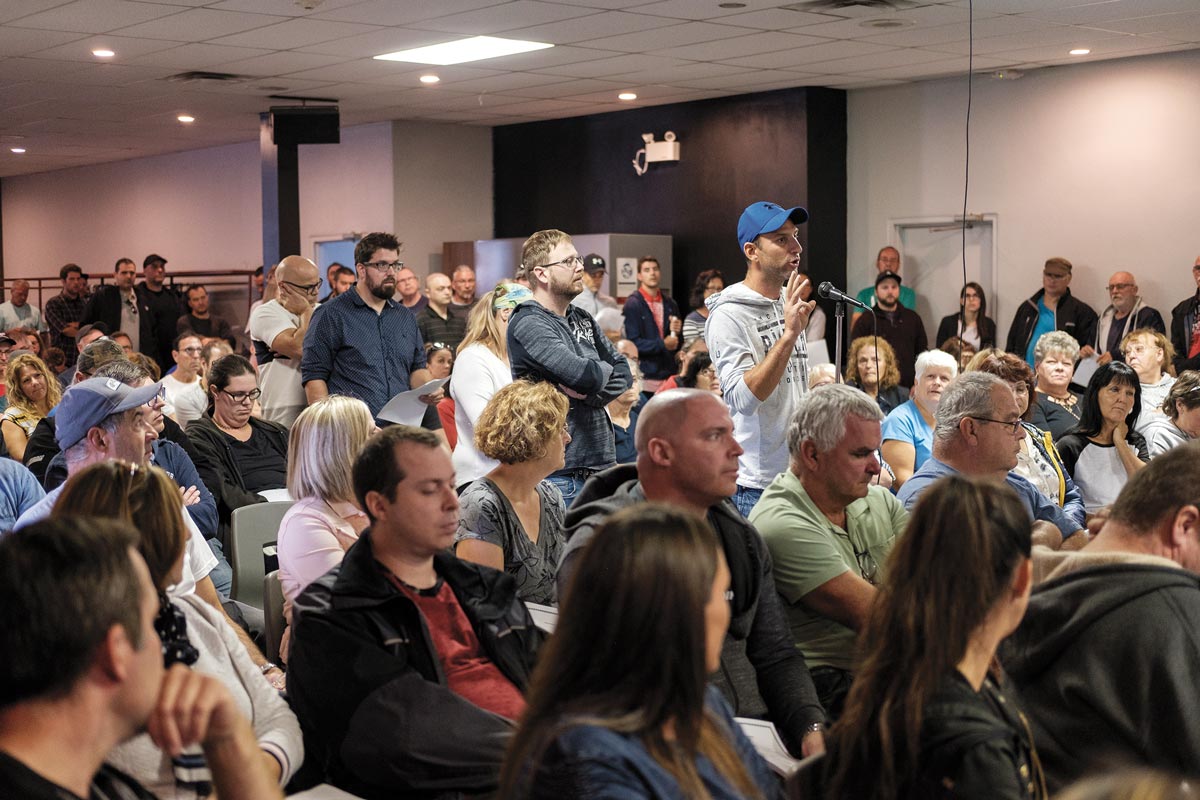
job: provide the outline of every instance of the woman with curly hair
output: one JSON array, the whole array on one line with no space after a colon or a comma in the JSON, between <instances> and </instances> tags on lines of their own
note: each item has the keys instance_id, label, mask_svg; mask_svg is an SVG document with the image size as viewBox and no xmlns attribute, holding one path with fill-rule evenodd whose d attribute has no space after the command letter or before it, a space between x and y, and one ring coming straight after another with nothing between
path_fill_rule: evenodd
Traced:
<instances>
[{"instance_id":1,"label":"woman with curly hair","mask_svg":"<svg viewBox=\"0 0 1200 800\"><path fill-rule=\"evenodd\" d=\"M491 472L468 485L460 494L460 517L455 549L459 558L506 571L518 581L518 596L524 601L550 605L556 604L555 577L564 542L561 529L566 508L560 491L546 478L564 465L565 448L571 437L567 430L568 399L556 387L544 382L517 381L499 390L488 403L475 426L475 445L483 455L500 463Z\"/></svg>"},{"instance_id":2,"label":"woman with curly hair","mask_svg":"<svg viewBox=\"0 0 1200 800\"><path fill-rule=\"evenodd\" d=\"M1006 486L953 475L935 483L918 502L906 531L890 554L887 572L860 639L860 663L843 714L830 733L823 797L863 800L897 800L935 798L988 798L992 800L1040 800L1048 794L1028 722L1013 698L1007 698L995 655L1000 642L1017 628L1025 613L1032 584L1030 520L1015 492Z\"/></svg>"},{"instance_id":3,"label":"woman with curly hair","mask_svg":"<svg viewBox=\"0 0 1200 800\"><path fill-rule=\"evenodd\" d=\"M7 390L8 405L0 419L0 427L9 456L18 461L22 461L29 438L38 424L61 399L61 387L56 377L39 357L31 353L24 353L10 358L5 374Z\"/></svg>"},{"instance_id":4,"label":"woman with curly hair","mask_svg":"<svg viewBox=\"0 0 1200 800\"><path fill-rule=\"evenodd\" d=\"M846 361L845 374L846 383L865 392L875 400L885 415L908 400L908 395L899 385L899 374L894 351L888 341L875 337L865 336L852 340Z\"/></svg>"}]
</instances>

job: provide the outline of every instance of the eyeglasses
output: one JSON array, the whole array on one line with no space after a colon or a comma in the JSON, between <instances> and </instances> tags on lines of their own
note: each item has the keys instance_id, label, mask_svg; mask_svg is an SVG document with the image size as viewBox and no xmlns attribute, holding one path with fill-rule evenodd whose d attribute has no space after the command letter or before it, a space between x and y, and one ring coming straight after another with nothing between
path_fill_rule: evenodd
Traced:
<instances>
[{"instance_id":1,"label":"eyeglasses","mask_svg":"<svg viewBox=\"0 0 1200 800\"><path fill-rule=\"evenodd\" d=\"M861 577L870 584L876 585L878 576L878 565L874 558L868 550L859 551L855 547L855 555L858 565Z\"/></svg>"},{"instance_id":2,"label":"eyeglasses","mask_svg":"<svg viewBox=\"0 0 1200 800\"><path fill-rule=\"evenodd\" d=\"M282 280L282 283L304 293L311 295L317 294L321 285L320 282L307 285L303 285L291 282L286 280Z\"/></svg>"},{"instance_id":3,"label":"eyeglasses","mask_svg":"<svg viewBox=\"0 0 1200 800\"><path fill-rule=\"evenodd\" d=\"M404 261L387 262L382 260L377 262L365 262L361 265L383 272L397 273L404 268Z\"/></svg>"},{"instance_id":4,"label":"eyeglasses","mask_svg":"<svg viewBox=\"0 0 1200 800\"><path fill-rule=\"evenodd\" d=\"M151 409L156 411L164 406L167 400L167 391L165 385L160 385L158 394L146 403Z\"/></svg>"},{"instance_id":5,"label":"eyeglasses","mask_svg":"<svg viewBox=\"0 0 1200 800\"><path fill-rule=\"evenodd\" d=\"M199 355L203 352L201 347L190 347L188 348L182 348L177 352L182 352L189 355Z\"/></svg>"},{"instance_id":6,"label":"eyeglasses","mask_svg":"<svg viewBox=\"0 0 1200 800\"><path fill-rule=\"evenodd\" d=\"M582 266L584 262L582 257L576 254L568 257L559 261L541 265L541 267L548 268L558 266L566 266L572 269Z\"/></svg>"},{"instance_id":7,"label":"eyeglasses","mask_svg":"<svg viewBox=\"0 0 1200 800\"><path fill-rule=\"evenodd\" d=\"M1021 424L1021 419L1010 421L974 416L969 418L979 421L997 424L1007 427L1011 434L1015 435L1020 428Z\"/></svg>"},{"instance_id":8,"label":"eyeglasses","mask_svg":"<svg viewBox=\"0 0 1200 800\"><path fill-rule=\"evenodd\" d=\"M248 400L252 402L258 399L262 393L261 389L257 388L249 392L229 392L223 389L218 390L236 404L243 404Z\"/></svg>"},{"instance_id":9,"label":"eyeglasses","mask_svg":"<svg viewBox=\"0 0 1200 800\"><path fill-rule=\"evenodd\" d=\"M1108 292L1121 291L1134 287L1136 285L1132 283L1115 283L1107 286L1106 288Z\"/></svg>"}]
</instances>

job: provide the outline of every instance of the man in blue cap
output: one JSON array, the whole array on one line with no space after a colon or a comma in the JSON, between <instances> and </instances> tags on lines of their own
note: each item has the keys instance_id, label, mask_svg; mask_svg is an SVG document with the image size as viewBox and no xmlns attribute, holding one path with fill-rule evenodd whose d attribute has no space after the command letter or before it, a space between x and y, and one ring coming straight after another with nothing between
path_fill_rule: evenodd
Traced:
<instances>
[{"instance_id":1,"label":"man in blue cap","mask_svg":"<svg viewBox=\"0 0 1200 800\"><path fill-rule=\"evenodd\" d=\"M739 473L735 503L747 517L766 486L787 467L786 426L807 387L807 343L803 332L816 301L805 302L800 295L805 280L797 275L802 251L797 226L808 221L809 215L803 207L785 208L771 202L757 202L744 209L738 224L738 242L748 266L744 281L730 285L706 301L710 313L704 332L734 424L735 437L745 452L739 458Z\"/></svg>"}]
</instances>

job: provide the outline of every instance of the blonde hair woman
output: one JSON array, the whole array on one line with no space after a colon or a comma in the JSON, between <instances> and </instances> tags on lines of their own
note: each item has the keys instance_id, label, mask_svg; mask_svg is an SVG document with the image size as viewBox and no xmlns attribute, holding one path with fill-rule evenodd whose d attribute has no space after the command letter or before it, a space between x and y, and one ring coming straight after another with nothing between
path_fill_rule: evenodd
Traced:
<instances>
[{"instance_id":1,"label":"blonde hair woman","mask_svg":"<svg viewBox=\"0 0 1200 800\"><path fill-rule=\"evenodd\" d=\"M498 390L512 383L511 367L508 358L506 340L508 321L516 306L532 297L527 287L511 283L502 283L481 297L472 309L468 321L466 335L458 347L450 389L450 395L455 405L455 426L458 436L452 458L459 487L485 475L499 463L481 453L475 444L476 425L485 407Z\"/></svg>"},{"instance_id":2,"label":"blonde hair woman","mask_svg":"<svg viewBox=\"0 0 1200 800\"><path fill-rule=\"evenodd\" d=\"M376 428L368 407L361 400L331 394L303 410L291 427L288 451L287 482L289 493L296 501L283 518L277 537L280 580L285 600L285 615L290 622L292 602L306 586L340 563L344 554L368 525L367 517L358 505L352 485L351 470L355 458ZM280 654L286 659L288 637L286 633Z\"/></svg>"},{"instance_id":3,"label":"blonde hair woman","mask_svg":"<svg viewBox=\"0 0 1200 800\"><path fill-rule=\"evenodd\" d=\"M29 352L10 358L5 374L7 389L8 406L0 417L0 427L9 456L17 461L22 461L29 438L36 426L61 399L61 388L56 377L39 357Z\"/></svg>"},{"instance_id":4,"label":"blonde hair woman","mask_svg":"<svg viewBox=\"0 0 1200 800\"><path fill-rule=\"evenodd\" d=\"M563 546L562 526L565 509L561 492L546 477L563 466L566 444L571 440L566 425L568 400L556 387L544 382L517 381L499 390L485 408L475 431L475 444L484 455L500 463L495 469L467 486L460 495L460 519L456 539L456 552L459 558L506 571L517 580L517 596L527 602L550 604L556 603L555 578Z\"/></svg>"}]
</instances>

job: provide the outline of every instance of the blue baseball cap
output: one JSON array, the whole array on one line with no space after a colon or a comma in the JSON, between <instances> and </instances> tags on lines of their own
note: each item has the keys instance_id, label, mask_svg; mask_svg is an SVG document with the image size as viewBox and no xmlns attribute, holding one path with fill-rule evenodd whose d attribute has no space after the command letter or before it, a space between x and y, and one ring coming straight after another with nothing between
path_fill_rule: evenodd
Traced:
<instances>
[{"instance_id":1,"label":"blue baseball cap","mask_svg":"<svg viewBox=\"0 0 1200 800\"><path fill-rule=\"evenodd\" d=\"M802 207L785 208L775 203L761 201L752 204L743 211L738 224L738 232L739 248L744 251L744 245L762 234L779 230L788 219L797 225L805 223L810 218L807 210Z\"/></svg>"}]
</instances>

